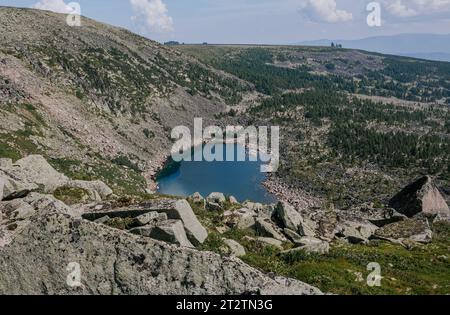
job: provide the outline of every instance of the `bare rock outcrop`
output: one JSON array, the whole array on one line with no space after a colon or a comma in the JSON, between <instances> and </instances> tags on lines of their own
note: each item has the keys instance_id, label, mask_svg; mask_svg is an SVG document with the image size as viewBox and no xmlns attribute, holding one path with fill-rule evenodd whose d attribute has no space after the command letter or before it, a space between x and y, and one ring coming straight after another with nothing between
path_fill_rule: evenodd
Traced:
<instances>
[{"instance_id":1,"label":"bare rock outcrop","mask_svg":"<svg viewBox=\"0 0 450 315\"><path fill-rule=\"evenodd\" d=\"M45 158L39 155L29 155L13 164L13 169L15 174L19 177L30 182L43 186L44 192L49 193L53 193L57 188L65 185L69 180L66 176L56 171L45 159Z\"/></svg>"},{"instance_id":2,"label":"bare rock outcrop","mask_svg":"<svg viewBox=\"0 0 450 315\"><path fill-rule=\"evenodd\" d=\"M279 202L275 210L274 216L282 223L283 227L291 230L297 233L302 236L309 236L314 237L315 235L314 227L310 224L311 222L302 216L302 214L295 209L290 204L283 202Z\"/></svg>"},{"instance_id":3,"label":"bare rock outcrop","mask_svg":"<svg viewBox=\"0 0 450 315\"><path fill-rule=\"evenodd\" d=\"M140 294L299 294L321 294L320 290L299 281L280 277L270 277L235 258L225 258L213 253L178 247L118 230L99 224L60 213L37 215L30 224L16 234L10 244L0 249L0 294ZM69 264L79 266L81 281L79 286L71 287L67 280L70 276Z\"/></svg>"},{"instance_id":4,"label":"bare rock outcrop","mask_svg":"<svg viewBox=\"0 0 450 315\"><path fill-rule=\"evenodd\" d=\"M253 211L246 208L242 208L234 211L226 211L224 214L224 223L228 226L232 228L236 228L244 230L244 229L253 228L255 225L255 219L257 216L256 212Z\"/></svg>"},{"instance_id":5,"label":"bare rock outcrop","mask_svg":"<svg viewBox=\"0 0 450 315\"><path fill-rule=\"evenodd\" d=\"M429 243L432 241L433 233L429 224L427 218L422 215L411 219L409 218L399 222L394 223L387 225L380 229L376 231L374 237L380 239L402 243L407 240L419 243Z\"/></svg>"},{"instance_id":6,"label":"bare rock outcrop","mask_svg":"<svg viewBox=\"0 0 450 315\"><path fill-rule=\"evenodd\" d=\"M13 163L4 159L0 166L0 198L4 200L9 200L23 197L33 191L38 191L49 194L53 193L59 188L79 188L84 189L87 193L90 201L100 201L107 198L114 193L106 184L101 181L91 181L71 180L63 174L55 170L46 160L42 155L30 155Z\"/></svg>"},{"instance_id":7,"label":"bare rock outcrop","mask_svg":"<svg viewBox=\"0 0 450 315\"><path fill-rule=\"evenodd\" d=\"M356 244L361 243L367 243L374 233L377 231L378 227L371 223L362 220L358 221L345 221L339 222L336 228L336 236L345 238L348 242Z\"/></svg>"},{"instance_id":8,"label":"bare rock outcrop","mask_svg":"<svg viewBox=\"0 0 450 315\"><path fill-rule=\"evenodd\" d=\"M34 183L31 183L26 180L21 179L15 176L11 173L0 168L0 200L12 200L16 198L20 198L24 197L31 192L39 189L38 185Z\"/></svg>"}]
</instances>

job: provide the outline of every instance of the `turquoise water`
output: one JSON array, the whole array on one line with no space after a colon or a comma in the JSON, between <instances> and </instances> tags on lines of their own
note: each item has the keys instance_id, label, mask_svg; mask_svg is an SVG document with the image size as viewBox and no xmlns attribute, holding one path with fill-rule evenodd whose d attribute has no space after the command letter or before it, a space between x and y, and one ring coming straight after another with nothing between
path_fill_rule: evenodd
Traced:
<instances>
[{"instance_id":1,"label":"turquoise water","mask_svg":"<svg viewBox=\"0 0 450 315\"><path fill-rule=\"evenodd\" d=\"M199 162L192 161L183 161L175 172L169 175L159 179L159 193L177 196L188 196L196 192L200 192L205 197L212 192L221 192L227 195L231 195L237 198L239 202L243 202L247 200L264 203L272 203L276 201L276 198L268 192L262 184L266 177L266 173L261 173L260 168L261 162L254 162L248 161L248 154L245 162L220 162L216 161L212 162L203 161ZM235 144L223 144L224 156L226 151L234 147L236 153L238 149L243 149L242 146ZM194 150L203 150L199 147Z\"/></svg>"}]
</instances>

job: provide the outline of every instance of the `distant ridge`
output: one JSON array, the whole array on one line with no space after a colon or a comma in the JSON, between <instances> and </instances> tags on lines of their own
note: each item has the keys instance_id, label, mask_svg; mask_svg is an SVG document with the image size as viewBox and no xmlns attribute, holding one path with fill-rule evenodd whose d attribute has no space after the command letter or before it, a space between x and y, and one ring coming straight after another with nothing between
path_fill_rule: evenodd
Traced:
<instances>
[{"instance_id":1,"label":"distant ridge","mask_svg":"<svg viewBox=\"0 0 450 315\"><path fill-rule=\"evenodd\" d=\"M359 49L387 54L391 54L418 58L441 61L450 61L450 34L443 35L433 34L398 34L400 35L371 37L357 40L331 40L327 39L312 41L307 41L299 43L298 44L309 46L330 46L332 42L342 44L344 48Z\"/></svg>"}]
</instances>

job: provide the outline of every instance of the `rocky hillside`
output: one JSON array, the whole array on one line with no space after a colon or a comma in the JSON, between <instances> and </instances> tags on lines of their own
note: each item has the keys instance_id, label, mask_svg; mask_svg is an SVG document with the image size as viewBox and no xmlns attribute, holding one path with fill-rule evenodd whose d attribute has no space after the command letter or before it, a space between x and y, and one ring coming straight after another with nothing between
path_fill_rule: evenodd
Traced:
<instances>
[{"instance_id":1,"label":"rocky hillside","mask_svg":"<svg viewBox=\"0 0 450 315\"><path fill-rule=\"evenodd\" d=\"M200 245L205 242L208 233L198 220L188 202L184 200L156 198L137 205L113 197L110 189L102 182L74 181L59 173L48 164L42 156L30 156L15 163L7 159L0 159L0 294L203 294L322 294L318 289L296 280L276 276L270 277L232 257L225 258L213 253L196 250L193 244ZM76 263L80 271L80 285L70 285L70 263ZM124 227L133 227L128 232Z\"/></svg>"},{"instance_id":2,"label":"rocky hillside","mask_svg":"<svg viewBox=\"0 0 450 315\"><path fill-rule=\"evenodd\" d=\"M448 270L448 224L450 210L430 177L426 177L406 187L391 199L392 208L380 209L373 208L348 210L326 209L297 209L284 201L270 206L248 201L240 205L233 196L227 197L221 193L213 193L206 198L197 193L186 200L155 196L142 201L115 196L110 188L101 181L87 181L73 180L58 172L41 156L31 155L14 163L9 159L0 159L0 294L19 294L294 294L321 294L320 290L303 282L307 281L328 292L339 293L408 293L413 292L448 293L448 277L440 275ZM363 278L361 270L373 260L383 266L387 281L382 287L371 290L362 280L352 281L351 277ZM421 280L411 290L410 276ZM72 273L76 270L80 272L78 277ZM413 268L420 261L420 269ZM323 277L334 280L324 282ZM404 265L399 270L399 261Z\"/></svg>"},{"instance_id":3,"label":"rocky hillside","mask_svg":"<svg viewBox=\"0 0 450 315\"><path fill-rule=\"evenodd\" d=\"M238 104L250 89L250 85L232 76L205 66L199 62L178 52L124 30L83 18L81 27L70 27L66 24L64 15L35 10L0 7L0 133L0 156L18 159L29 154L38 153L47 157L54 167L79 179L103 178L116 191L123 193L135 193L145 188L144 176L150 179L156 168L160 167L166 157L171 144L169 138L172 127L179 125L192 125L194 117L202 116L206 121L214 119L214 115L224 110L227 104ZM126 179L126 183L120 182L119 178Z\"/></svg>"}]
</instances>

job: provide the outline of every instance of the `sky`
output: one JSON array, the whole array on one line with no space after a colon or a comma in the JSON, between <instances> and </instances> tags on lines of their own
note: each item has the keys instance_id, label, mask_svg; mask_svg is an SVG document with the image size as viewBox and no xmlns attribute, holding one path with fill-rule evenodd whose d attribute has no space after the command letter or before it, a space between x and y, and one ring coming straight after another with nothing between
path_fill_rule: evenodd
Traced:
<instances>
[{"instance_id":1,"label":"sky","mask_svg":"<svg viewBox=\"0 0 450 315\"><path fill-rule=\"evenodd\" d=\"M450 34L450 0L264 0L77 0L82 15L114 25L124 27L149 38L163 42L173 40L189 43L222 43L291 44L309 40L328 39L351 39L408 33ZM65 13L74 10L70 0L0 0L0 6L31 7ZM366 10L369 3L379 4L381 26L369 26L367 20L368 14L379 14Z\"/></svg>"}]
</instances>

